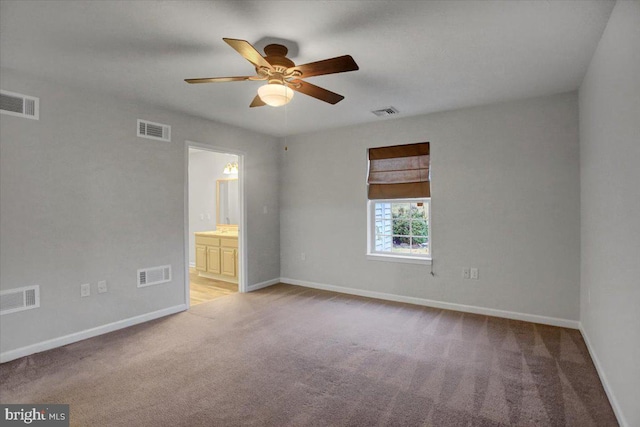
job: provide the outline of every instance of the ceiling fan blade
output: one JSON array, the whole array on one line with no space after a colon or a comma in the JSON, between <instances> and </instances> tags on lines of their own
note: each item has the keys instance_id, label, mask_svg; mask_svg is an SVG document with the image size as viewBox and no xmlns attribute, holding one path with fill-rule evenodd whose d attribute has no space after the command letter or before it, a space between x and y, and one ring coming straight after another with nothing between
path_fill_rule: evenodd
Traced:
<instances>
[{"instance_id":1,"label":"ceiling fan blade","mask_svg":"<svg viewBox=\"0 0 640 427\"><path fill-rule=\"evenodd\" d=\"M244 40L225 38L222 39L256 67L265 67L269 69L274 69L257 50L248 42Z\"/></svg>"},{"instance_id":2,"label":"ceiling fan blade","mask_svg":"<svg viewBox=\"0 0 640 427\"><path fill-rule=\"evenodd\" d=\"M250 107L258 107L267 105L265 104L259 96L260 95L256 95L256 97L255 97L250 105Z\"/></svg>"},{"instance_id":3,"label":"ceiling fan blade","mask_svg":"<svg viewBox=\"0 0 640 427\"><path fill-rule=\"evenodd\" d=\"M203 78L185 79L186 82L191 84L200 83L207 83L224 82L241 81L250 80L254 76L239 76L235 77L223 77Z\"/></svg>"},{"instance_id":4,"label":"ceiling fan blade","mask_svg":"<svg viewBox=\"0 0 640 427\"><path fill-rule=\"evenodd\" d=\"M344 99L344 96L338 94L325 89L307 82L298 79L290 81L289 87L294 90L331 104L335 104L339 102Z\"/></svg>"},{"instance_id":5,"label":"ceiling fan blade","mask_svg":"<svg viewBox=\"0 0 640 427\"><path fill-rule=\"evenodd\" d=\"M304 78L314 76L345 72L358 70L359 67L350 55L346 55L338 57L291 67L286 71L289 73L296 70L302 73L301 77Z\"/></svg>"}]
</instances>

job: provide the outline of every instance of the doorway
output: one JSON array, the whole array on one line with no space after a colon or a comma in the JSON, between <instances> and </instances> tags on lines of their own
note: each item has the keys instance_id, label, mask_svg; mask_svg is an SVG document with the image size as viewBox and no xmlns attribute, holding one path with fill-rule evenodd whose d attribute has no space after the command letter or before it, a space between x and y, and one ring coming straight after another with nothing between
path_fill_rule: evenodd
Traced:
<instances>
[{"instance_id":1,"label":"doorway","mask_svg":"<svg viewBox=\"0 0 640 427\"><path fill-rule=\"evenodd\" d=\"M185 233L185 256L188 268L185 279L185 298L189 306L203 303L244 291L245 264L243 255L244 213L243 180L242 166L244 156L240 153L191 142L186 142L187 160L185 215L186 220Z\"/></svg>"}]
</instances>

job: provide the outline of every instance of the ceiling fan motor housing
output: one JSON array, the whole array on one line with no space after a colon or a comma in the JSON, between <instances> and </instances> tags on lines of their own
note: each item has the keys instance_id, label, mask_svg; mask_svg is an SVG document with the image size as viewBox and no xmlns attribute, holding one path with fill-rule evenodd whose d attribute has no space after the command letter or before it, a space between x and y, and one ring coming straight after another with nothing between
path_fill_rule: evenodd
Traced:
<instances>
[{"instance_id":1,"label":"ceiling fan motor housing","mask_svg":"<svg viewBox=\"0 0 640 427\"><path fill-rule=\"evenodd\" d=\"M275 83L284 84L284 81L300 75L300 73L292 72L287 73L288 69L296 65L293 61L286 57L288 50L285 46L277 44L270 44L265 47L264 51L266 55L265 60L272 65L273 70L264 70L269 77L269 83ZM260 74L260 67L255 69Z\"/></svg>"}]
</instances>

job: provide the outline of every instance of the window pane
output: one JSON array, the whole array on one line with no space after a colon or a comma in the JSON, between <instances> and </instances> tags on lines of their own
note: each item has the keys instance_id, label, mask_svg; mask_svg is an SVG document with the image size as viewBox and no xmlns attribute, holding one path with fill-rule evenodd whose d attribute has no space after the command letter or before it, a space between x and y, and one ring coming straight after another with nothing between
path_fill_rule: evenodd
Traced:
<instances>
[{"instance_id":1,"label":"window pane","mask_svg":"<svg viewBox=\"0 0 640 427\"><path fill-rule=\"evenodd\" d=\"M414 238L416 239L412 239L411 249L411 253L416 254L425 255L429 254L428 243L428 242L427 238Z\"/></svg>"},{"instance_id":2,"label":"window pane","mask_svg":"<svg viewBox=\"0 0 640 427\"><path fill-rule=\"evenodd\" d=\"M423 219L427 219L427 207L426 203L411 203L410 212L411 210L411 216L412 218Z\"/></svg>"},{"instance_id":3,"label":"window pane","mask_svg":"<svg viewBox=\"0 0 640 427\"><path fill-rule=\"evenodd\" d=\"M393 248L392 253L411 253L410 237L402 236L393 236Z\"/></svg>"},{"instance_id":4,"label":"window pane","mask_svg":"<svg viewBox=\"0 0 640 427\"><path fill-rule=\"evenodd\" d=\"M394 245L409 245L410 241L411 238L408 236L402 236L394 235L393 237L393 241Z\"/></svg>"},{"instance_id":5,"label":"window pane","mask_svg":"<svg viewBox=\"0 0 640 427\"><path fill-rule=\"evenodd\" d=\"M389 219L392 217L391 208L391 203L376 203L375 206L375 218L378 219Z\"/></svg>"},{"instance_id":6,"label":"window pane","mask_svg":"<svg viewBox=\"0 0 640 427\"><path fill-rule=\"evenodd\" d=\"M388 235L389 236L385 236L379 235L380 236L376 236L375 243L375 249L376 251L387 252L391 252L392 250L392 236Z\"/></svg>"},{"instance_id":7,"label":"window pane","mask_svg":"<svg viewBox=\"0 0 640 427\"><path fill-rule=\"evenodd\" d=\"M392 207L393 218L409 218L409 214L410 204L408 203L394 203L393 202Z\"/></svg>"},{"instance_id":8,"label":"window pane","mask_svg":"<svg viewBox=\"0 0 640 427\"><path fill-rule=\"evenodd\" d=\"M388 220L376 220L375 224L376 234L382 234L391 235L392 233L392 222L389 218Z\"/></svg>"},{"instance_id":9,"label":"window pane","mask_svg":"<svg viewBox=\"0 0 640 427\"><path fill-rule=\"evenodd\" d=\"M427 222L424 220L412 220L411 223L411 234L414 236L428 236L428 229Z\"/></svg>"},{"instance_id":10,"label":"window pane","mask_svg":"<svg viewBox=\"0 0 640 427\"><path fill-rule=\"evenodd\" d=\"M409 236L410 234L410 220L408 219L394 219L393 222L393 235Z\"/></svg>"}]
</instances>

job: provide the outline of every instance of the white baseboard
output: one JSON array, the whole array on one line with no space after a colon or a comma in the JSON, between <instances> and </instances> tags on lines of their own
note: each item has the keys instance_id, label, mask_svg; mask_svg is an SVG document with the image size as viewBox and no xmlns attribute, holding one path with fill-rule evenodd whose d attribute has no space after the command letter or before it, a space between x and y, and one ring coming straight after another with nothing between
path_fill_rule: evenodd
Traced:
<instances>
[{"instance_id":1,"label":"white baseboard","mask_svg":"<svg viewBox=\"0 0 640 427\"><path fill-rule=\"evenodd\" d=\"M509 311L440 301L378 292L312 282L283 277L279 280L284 283L306 287L337 292L379 299L413 304L444 309L498 317L563 327L574 329L579 329L580 323L578 321Z\"/></svg>"},{"instance_id":2,"label":"white baseboard","mask_svg":"<svg viewBox=\"0 0 640 427\"><path fill-rule=\"evenodd\" d=\"M603 368L586 332L583 327L582 323L580 323L580 331L583 337L600 379L618 422L621 427L627 427L629 426L623 414L619 404L610 386Z\"/></svg>"},{"instance_id":3,"label":"white baseboard","mask_svg":"<svg viewBox=\"0 0 640 427\"><path fill-rule=\"evenodd\" d=\"M187 310L188 306L184 304L125 319L60 337L59 337L13 350L0 353L0 363L6 362L33 354L59 347L97 336L166 316Z\"/></svg>"},{"instance_id":4,"label":"white baseboard","mask_svg":"<svg viewBox=\"0 0 640 427\"><path fill-rule=\"evenodd\" d=\"M255 284L251 285L249 285L247 291L250 292L280 283L280 278L275 278L277 279L273 279Z\"/></svg>"}]
</instances>

